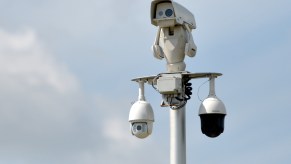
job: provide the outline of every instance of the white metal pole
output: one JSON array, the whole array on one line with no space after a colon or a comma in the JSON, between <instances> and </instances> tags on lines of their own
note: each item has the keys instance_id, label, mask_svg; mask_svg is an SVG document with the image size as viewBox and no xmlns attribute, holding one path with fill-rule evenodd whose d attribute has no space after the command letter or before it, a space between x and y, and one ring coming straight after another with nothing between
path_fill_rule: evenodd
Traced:
<instances>
[{"instance_id":1,"label":"white metal pole","mask_svg":"<svg viewBox=\"0 0 291 164\"><path fill-rule=\"evenodd\" d=\"M186 139L185 116L185 112L186 108L184 107L181 108L176 110L171 109L170 112L170 164L186 164Z\"/></svg>"},{"instance_id":2,"label":"white metal pole","mask_svg":"<svg viewBox=\"0 0 291 164\"><path fill-rule=\"evenodd\" d=\"M179 109L170 109L170 164L186 164L186 129L185 124L186 118L185 116L186 108L185 106Z\"/></svg>"}]
</instances>

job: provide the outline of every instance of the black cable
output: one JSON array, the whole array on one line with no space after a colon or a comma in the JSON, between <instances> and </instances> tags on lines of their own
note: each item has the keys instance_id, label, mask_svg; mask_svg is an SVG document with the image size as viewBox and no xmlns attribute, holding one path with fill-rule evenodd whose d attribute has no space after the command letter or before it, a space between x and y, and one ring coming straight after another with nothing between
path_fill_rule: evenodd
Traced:
<instances>
[{"instance_id":1,"label":"black cable","mask_svg":"<svg viewBox=\"0 0 291 164\"><path fill-rule=\"evenodd\" d=\"M170 108L176 110L181 108L185 106L187 102L188 101L184 101L182 105L176 106L170 106Z\"/></svg>"},{"instance_id":2,"label":"black cable","mask_svg":"<svg viewBox=\"0 0 291 164\"><path fill-rule=\"evenodd\" d=\"M178 97L174 97L179 101L180 101L181 105L177 106L170 106L171 109L179 109L183 107L187 104L187 101L191 99L192 91L192 84L188 81L192 80L190 79L191 78L187 79L183 82L184 90L184 94L182 98Z\"/></svg>"}]
</instances>

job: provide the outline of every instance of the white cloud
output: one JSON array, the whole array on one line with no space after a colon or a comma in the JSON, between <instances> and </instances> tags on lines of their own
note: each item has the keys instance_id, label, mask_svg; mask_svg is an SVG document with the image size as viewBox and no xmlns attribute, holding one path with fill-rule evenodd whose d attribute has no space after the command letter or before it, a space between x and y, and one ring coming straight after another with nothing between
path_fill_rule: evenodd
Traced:
<instances>
[{"instance_id":1,"label":"white cloud","mask_svg":"<svg viewBox=\"0 0 291 164\"><path fill-rule=\"evenodd\" d=\"M154 157L165 156L166 153L159 153L160 148L150 152L148 151L158 144L150 137L145 140L140 140L131 135L129 131L129 124L127 120L130 104L130 98L126 97L116 100L112 104L112 99L100 94L95 99L90 96L83 93L77 78L41 44L37 34L31 29L26 29L22 31L13 33L7 32L1 29L0 34L0 127L1 133L0 137L0 163L17 163L20 161L23 163L64 163L77 164L84 163L88 164L93 163L120 163L120 161L127 161L127 163L134 163L138 160L142 160L145 164L148 161L156 161L155 158L148 159L143 152L147 152ZM133 154L133 152L140 152L137 154Z\"/></svg>"},{"instance_id":2,"label":"white cloud","mask_svg":"<svg viewBox=\"0 0 291 164\"><path fill-rule=\"evenodd\" d=\"M77 79L73 76L63 64L57 62L51 54L45 50L40 41L37 37L35 32L31 29L27 29L19 33L9 33L4 31L0 29L0 75L1 85L9 86L10 88L19 89L26 87L48 87L54 89L59 92L63 93L72 91L76 91L78 88L78 83Z\"/></svg>"},{"instance_id":3,"label":"white cloud","mask_svg":"<svg viewBox=\"0 0 291 164\"><path fill-rule=\"evenodd\" d=\"M106 120L103 125L103 130L104 136L109 138L116 142L125 141L131 141L128 134L130 133L125 133L124 129L122 125L124 124L125 120L124 120L120 118L112 118L107 120Z\"/></svg>"},{"instance_id":4,"label":"white cloud","mask_svg":"<svg viewBox=\"0 0 291 164\"><path fill-rule=\"evenodd\" d=\"M40 40L32 29L26 29L22 31L13 33L7 32L0 28L0 130L1 128L0 142L1 146L0 151L0 163L6 159L11 162L23 161L23 163L41 160L40 158L51 158L51 155L55 156L53 149L66 150L66 142L68 137L81 131L78 128L83 125L76 126L77 122L85 118L82 112L87 110L89 105L87 105L85 100L79 89L79 83L76 77L70 71L42 46Z\"/></svg>"}]
</instances>

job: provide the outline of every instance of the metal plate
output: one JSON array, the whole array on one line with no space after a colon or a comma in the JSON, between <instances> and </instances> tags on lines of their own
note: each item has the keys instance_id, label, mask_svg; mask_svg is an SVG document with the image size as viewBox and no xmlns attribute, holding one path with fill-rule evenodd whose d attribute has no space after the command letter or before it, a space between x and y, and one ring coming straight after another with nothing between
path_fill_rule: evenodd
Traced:
<instances>
[{"instance_id":1,"label":"metal plate","mask_svg":"<svg viewBox=\"0 0 291 164\"><path fill-rule=\"evenodd\" d=\"M193 73L184 71L184 72L167 73L161 73L157 75L148 76L138 77L131 80L137 82L143 81L143 82L151 84L154 83L155 86L156 84L157 78L162 74L175 74L179 73L182 74L183 79L185 77L192 79L203 78L215 77L216 79L218 76L222 76L222 74L220 73L211 72L201 73Z\"/></svg>"},{"instance_id":2,"label":"metal plate","mask_svg":"<svg viewBox=\"0 0 291 164\"><path fill-rule=\"evenodd\" d=\"M152 84L153 78L154 80L157 76L158 75L154 75L152 76L147 76L139 77L132 79L132 81L139 82L141 81L146 82Z\"/></svg>"},{"instance_id":3,"label":"metal plate","mask_svg":"<svg viewBox=\"0 0 291 164\"><path fill-rule=\"evenodd\" d=\"M217 78L218 76L222 76L222 74L220 73L206 72L208 73L192 73L188 72L190 73L182 73L183 77L187 76L192 79L199 78L204 78L213 77Z\"/></svg>"}]
</instances>

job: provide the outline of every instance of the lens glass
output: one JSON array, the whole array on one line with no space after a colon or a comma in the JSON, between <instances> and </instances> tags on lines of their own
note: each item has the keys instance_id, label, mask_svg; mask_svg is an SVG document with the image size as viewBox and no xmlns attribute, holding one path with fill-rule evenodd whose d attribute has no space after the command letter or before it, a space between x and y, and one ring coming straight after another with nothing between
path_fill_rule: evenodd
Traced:
<instances>
[{"instance_id":1,"label":"lens glass","mask_svg":"<svg viewBox=\"0 0 291 164\"><path fill-rule=\"evenodd\" d=\"M137 128L138 132L139 131L142 129L141 125L138 125Z\"/></svg>"},{"instance_id":2,"label":"lens glass","mask_svg":"<svg viewBox=\"0 0 291 164\"><path fill-rule=\"evenodd\" d=\"M164 15L163 14L163 11L159 11L158 14L160 16Z\"/></svg>"},{"instance_id":3,"label":"lens glass","mask_svg":"<svg viewBox=\"0 0 291 164\"><path fill-rule=\"evenodd\" d=\"M168 17L172 16L173 14L173 10L172 9L168 9L165 11L165 15Z\"/></svg>"}]
</instances>

